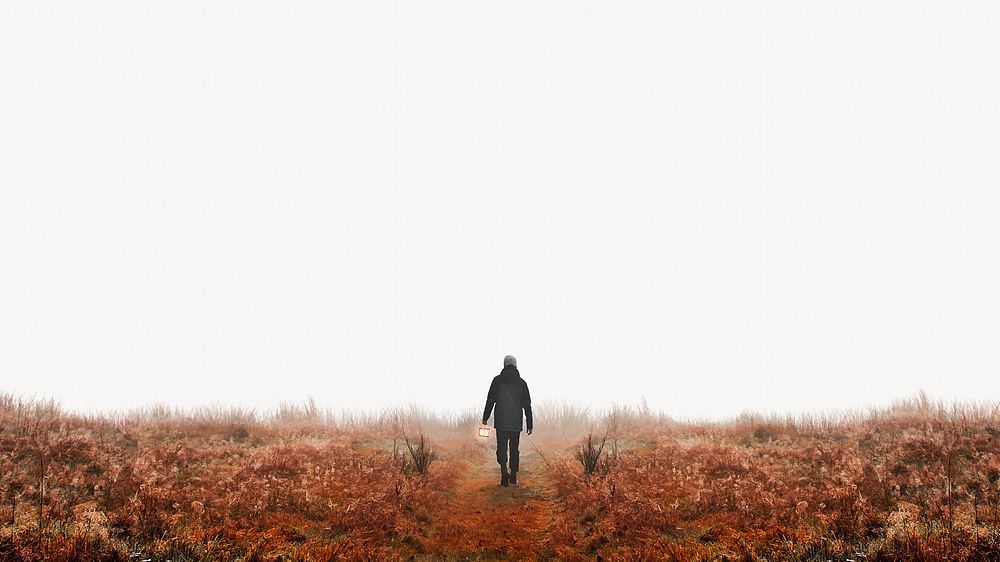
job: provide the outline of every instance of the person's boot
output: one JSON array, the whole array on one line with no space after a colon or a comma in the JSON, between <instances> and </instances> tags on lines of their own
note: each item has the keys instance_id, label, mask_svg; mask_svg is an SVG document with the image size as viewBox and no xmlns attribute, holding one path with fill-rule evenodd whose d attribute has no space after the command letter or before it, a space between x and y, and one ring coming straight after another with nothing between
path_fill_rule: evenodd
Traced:
<instances>
[{"instance_id":1,"label":"person's boot","mask_svg":"<svg viewBox=\"0 0 1000 562\"><path fill-rule=\"evenodd\" d=\"M509 474L506 469L507 468L503 468L501 472L501 480L500 485L504 487L508 487L509 485Z\"/></svg>"},{"instance_id":2,"label":"person's boot","mask_svg":"<svg viewBox=\"0 0 1000 562\"><path fill-rule=\"evenodd\" d=\"M513 469L510 473L509 482L512 486L517 484L517 476L516 478L517 471Z\"/></svg>"}]
</instances>

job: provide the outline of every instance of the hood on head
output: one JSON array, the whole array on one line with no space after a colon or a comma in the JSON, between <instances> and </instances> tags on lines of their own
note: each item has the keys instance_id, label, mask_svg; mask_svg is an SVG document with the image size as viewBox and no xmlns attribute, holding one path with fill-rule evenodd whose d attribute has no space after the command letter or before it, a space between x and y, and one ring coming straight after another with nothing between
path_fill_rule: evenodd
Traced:
<instances>
[{"instance_id":1,"label":"hood on head","mask_svg":"<svg viewBox=\"0 0 1000 562\"><path fill-rule=\"evenodd\" d=\"M503 369L500 374L502 376L510 376L519 377L519 371L515 366L511 365L505 365Z\"/></svg>"}]
</instances>

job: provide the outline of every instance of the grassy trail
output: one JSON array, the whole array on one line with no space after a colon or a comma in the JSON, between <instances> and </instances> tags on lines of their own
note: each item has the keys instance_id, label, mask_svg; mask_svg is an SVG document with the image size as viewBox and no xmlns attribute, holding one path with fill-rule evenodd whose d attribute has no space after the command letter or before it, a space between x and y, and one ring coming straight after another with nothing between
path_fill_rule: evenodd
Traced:
<instances>
[{"instance_id":1,"label":"grassy trail","mask_svg":"<svg viewBox=\"0 0 1000 562\"><path fill-rule=\"evenodd\" d=\"M519 484L504 488L499 485L499 467L495 459L495 442L482 443L467 458L467 465L456 483L455 491L447 499L447 517L431 523L428 532L431 545L430 552L445 553L453 560L475 561L484 560L545 560L550 558L549 529L556 503L545 473L545 463L522 433L520 469L518 473Z\"/></svg>"}]
</instances>

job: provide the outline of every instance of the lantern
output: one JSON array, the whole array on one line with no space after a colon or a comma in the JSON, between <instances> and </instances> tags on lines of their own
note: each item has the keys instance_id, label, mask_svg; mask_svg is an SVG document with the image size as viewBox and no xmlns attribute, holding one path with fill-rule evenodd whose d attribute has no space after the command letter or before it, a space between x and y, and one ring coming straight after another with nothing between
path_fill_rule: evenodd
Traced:
<instances>
[{"instance_id":1,"label":"lantern","mask_svg":"<svg viewBox=\"0 0 1000 562\"><path fill-rule=\"evenodd\" d=\"M488 425L483 424L479 428L478 436L481 438L488 438L490 435L490 429Z\"/></svg>"}]
</instances>

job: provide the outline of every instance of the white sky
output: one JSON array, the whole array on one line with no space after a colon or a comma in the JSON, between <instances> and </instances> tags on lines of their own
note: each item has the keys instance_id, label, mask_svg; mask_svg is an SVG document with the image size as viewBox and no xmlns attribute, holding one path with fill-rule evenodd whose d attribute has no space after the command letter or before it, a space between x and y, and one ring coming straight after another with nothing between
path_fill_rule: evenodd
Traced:
<instances>
[{"instance_id":1,"label":"white sky","mask_svg":"<svg viewBox=\"0 0 1000 562\"><path fill-rule=\"evenodd\" d=\"M126 408L157 401L182 406L221 403L263 408L310 395L332 407L371 408L411 403L441 411L479 408L505 354L514 354L536 401L565 400L599 407L645 399L675 416L723 417L747 410L803 411L885 403L923 388L936 398L1000 399L1000 4L989 1L584 1L218 2L169 0L160 2L10 2L0 9L0 391L53 397L79 410Z\"/></svg>"}]
</instances>

